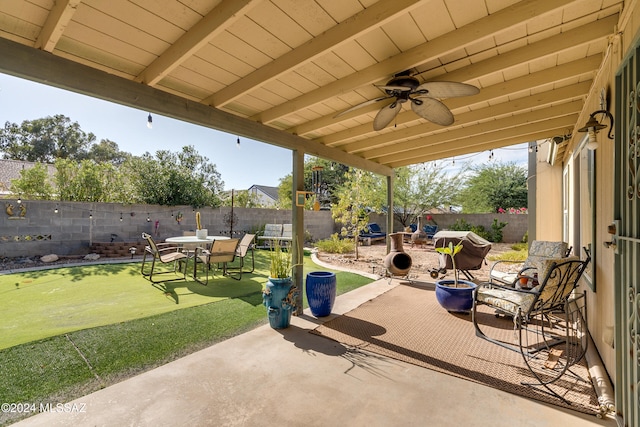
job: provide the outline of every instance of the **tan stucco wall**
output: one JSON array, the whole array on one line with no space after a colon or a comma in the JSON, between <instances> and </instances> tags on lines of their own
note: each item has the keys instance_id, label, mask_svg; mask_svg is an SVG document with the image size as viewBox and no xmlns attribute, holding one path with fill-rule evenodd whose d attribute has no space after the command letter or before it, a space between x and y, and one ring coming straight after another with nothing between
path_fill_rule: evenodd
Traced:
<instances>
[{"instance_id":1,"label":"tan stucco wall","mask_svg":"<svg viewBox=\"0 0 640 427\"><path fill-rule=\"evenodd\" d=\"M596 163L596 210L594 244L596 254L594 262L596 287L595 293L584 284L581 288L587 291L589 326L592 337L611 379L615 382L616 357L613 345L613 327L615 319L614 251L604 247L603 243L611 240L611 236L607 233L607 227L613 220L615 187L614 189L615 157L615 143L607 138L607 133L603 131L598 134L599 146L595 153ZM610 40L611 45L609 54L603 57L603 66L595 79L589 96L585 102L585 106L578 121L578 125L586 123L590 113L600 109L600 92L603 87L608 93L608 109L616 118L615 105L615 76L622 61L638 41L640 26L640 6L636 6L630 14L621 14L621 23L619 37L615 37ZM573 137L568 146L562 159L564 164L570 159L584 135L574 130ZM562 173L550 177L549 183L555 181L554 186L562 186ZM539 186L538 196L543 198L549 188L544 182ZM556 218L562 218L561 212Z\"/></svg>"},{"instance_id":2,"label":"tan stucco wall","mask_svg":"<svg viewBox=\"0 0 640 427\"><path fill-rule=\"evenodd\" d=\"M559 160L553 166L546 162L549 145L548 143L540 143L536 157L536 179L537 183L536 190L536 236L529 236L529 241L536 240L559 241L563 240L563 231L562 220L563 216L562 191L562 166Z\"/></svg>"}]
</instances>

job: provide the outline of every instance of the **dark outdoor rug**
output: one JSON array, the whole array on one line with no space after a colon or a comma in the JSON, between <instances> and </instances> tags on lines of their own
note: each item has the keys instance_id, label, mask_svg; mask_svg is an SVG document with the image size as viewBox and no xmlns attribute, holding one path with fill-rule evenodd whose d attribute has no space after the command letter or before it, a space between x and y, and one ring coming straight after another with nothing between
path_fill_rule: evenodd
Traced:
<instances>
[{"instance_id":1,"label":"dark outdoor rug","mask_svg":"<svg viewBox=\"0 0 640 427\"><path fill-rule=\"evenodd\" d=\"M470 315L449 313L436 303L434 286L401 284L382 295L363 304L355 309L320 326L311 332L331 339L346 345L448 374L515 394L590 414L598 414L599 405L584 360L570 368L581 380L567 373L551 386L554 391L565 398L570 404L549 393L542 387L524 386L521 382L534 382L535 378L527 368L520 353L506 349L476 336ZM496 318L493 311L486 310L478 316L482 328L489 336L516 343L512 319Z\"/></svg>"}]
</instances>

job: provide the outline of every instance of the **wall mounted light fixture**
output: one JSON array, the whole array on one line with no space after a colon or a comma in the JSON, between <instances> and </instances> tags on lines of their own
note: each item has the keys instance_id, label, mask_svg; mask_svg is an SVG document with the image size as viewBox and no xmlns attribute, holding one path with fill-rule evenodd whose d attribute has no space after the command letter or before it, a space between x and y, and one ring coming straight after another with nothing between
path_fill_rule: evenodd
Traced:
<instances>
[{"instance_id":1,"label":"wall mounted light fixture","mask_svg":"<svg viewBox=\"0 0 640 427\"><path fill-rule=\"evenodd\" d=\"M581 132L587 132L589 137L589 141L585 147L590 150L594 150L598 148L598 144L596 135L600 130L605 129L607 125L600 123L595 117L596 115L601 114L605 115L610 120L609 126L608 139L614 139L613 135L612 135L614 123L614 119L611 113L606 110L598 110L590 114L589 119L585 125L577 131Z\"/></svg>"}]
</instances>

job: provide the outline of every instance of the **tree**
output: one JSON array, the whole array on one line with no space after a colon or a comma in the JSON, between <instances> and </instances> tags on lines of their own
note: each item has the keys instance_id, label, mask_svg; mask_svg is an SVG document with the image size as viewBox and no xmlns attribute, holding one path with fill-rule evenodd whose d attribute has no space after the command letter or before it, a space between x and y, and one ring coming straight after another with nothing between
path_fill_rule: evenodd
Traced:
<instances>
[{"instance_id":1,"label":"tree","mask_svg":"<svg viewBox=\"0 0 640 427\"><path fill-rule=\"evenodd\" d=\"M119 147L117 143L107 139L103 139L97 144L91 145L88 152L88 158L93 160L98 163L107 162L117 165L121 165L130 155L130 154L119 150Z\"/></svg>"},{"instance_id":2,"label":"tree","mask_svg":"<svg viewBox=\"0 0 640 427\"><path fill-rule=\"evenodd\" d=\"M346 182L345 173L349 170L348 166L335 162L311 156L305 159L304 170L304 187L306 191L314 192L313 183L313 168L319 168L322 180L319 190L319 201L321 206L330 206L338 201L337 193L340 186ZM289 210L292 206L292 193L293 185L292 174L288 174L280 180L278 191L279 198L278 207ZM315 197L309 199L305 207L310 208L314 205Z\"/></svg>"},{"instance_id":3,"label":"tree","mask_svg":"<svg viewBox=\"0 0 640 427\"><path fill-rule=\"evenodd\" d=\"M209 159L198 154L192 146L185 146L178 154L163 150L156 152L155 158L148 153L127 163L127 168L131 174L135 192L142 203L173 206L180 205L190 205L195 207L206 206L216 207L220 205L219 195L223 187L223 182L214 164L209 163Z\"/></svg>"},{"instance_id":4,"label":"tree","mask_svg":"<svg viewBox=\"0 0 640 427\"><path fill-rule=\"evenodd\" d=\"M57 158L80 160L87 158L88 148L95 140L95 135L81 130L77 122L72 123L70 119L63 115L56 115L30 121L23 121L20 126L14 123L6 122L4 128L0 130L0 149L5 159L10 159L53 164Z\"/></svg>"},{"instance_id":5,"label":"tree","mask_svg":"<svg viewBox=\"0 0 640 427\"><path fill-rule=\"evenodd\" d=\"M357 238L368 222L369 221L368 214L372 212L379 212L383 209L386 192L385 184L380 177L370 172L355 169L346 173L346 181L337 191L338 202L332 206L332 216L335 220L343 225L341 234L344 236L352 236L355 241L355 256L358 260L358 249Z\"/></svg>"},{"instance_id":6,"label":"tree","mask_svg":"<svg viewBox=\"0 0 640 427\"><path fill-rule=\"evenodd\" d=\"M508 208L513 207L518 208L527 207L527 185L526 168L510 163L492 165L486 164L473 167L464 188L459 195L459 203L465 213L479 213L496 212L501 208Z\"/></svg>"},{"instance_id":7,"label":"tree","mask_svg":"<svg viewBox=\"0 0 640 427\"><path fill-rule=\"evenodd\" d=\"M433 208L451 204L457 195L461 188L463 181L456 177L447 176L443 166L437 166L433 163L428 163L424 165L397 168L394 182L394 218L405 227L413 222L417 222L418 218Z\"/></svg>"},{"instance_id":8,"label":"tree","mask_svg":"<svg viewBox=\"0 0 640 427\"><path fill-rule=\"evenodd\" d=\"M11 180L11 189L14 194L19 194L26 199L43 200L51 200L54 193L54 189L50 182L47 165L41 163L37 163L31 168L27 168L20 171L20 178Z\"/></svg>"},{"instance_id":9,"label":"tree","mask_svg":"<svg viewBox=\"0 0 640 427\"><path fill-rule=\"evenodd\" d=\"M123 191L126 187L126 181L117 167L110 163L97 163L92 160L83 160L79 162L61 158L56 161L56 174L55 178L60 200L92 202L110 202L131 203L132 200L123 199Z\"/></svg>"},{"instance_id":10,"label":"tree","mask_svg":"<svg viewBox=\"0 0 640 427\"><path fill-rule=\"evenodd\" d=\"M221 195L221 206L231 207L233 201L233 205L233 206L237 207L246 208L255 208L260 207L260 204L257 195L246 190L233 190L233 200L232 199L232 195L230 191L224 193L224 195Z\"/></svg>"}]
</instances>

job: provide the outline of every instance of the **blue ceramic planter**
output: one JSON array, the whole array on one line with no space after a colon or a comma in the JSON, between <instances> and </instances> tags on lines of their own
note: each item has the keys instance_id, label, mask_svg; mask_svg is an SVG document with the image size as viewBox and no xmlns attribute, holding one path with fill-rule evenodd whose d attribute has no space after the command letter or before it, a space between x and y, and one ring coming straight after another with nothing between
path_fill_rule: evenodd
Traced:
<instances>
[{"instance_id":1,"label":"blue ceramic planter","mask_svg":"<svg viewBox=\"0 0 640 427\"><path fill-rule=\"evenodd\" d=\"M283 329L290 326L291 315L294 308L295 294L295 289L291 278L269 278L263 293L263 303L267 308L267 312L271 328L277 329Z\"/></svg>"},{"instance_id":2,"label":"blue ceramic planter","mask_svg":"<svg viewBox=\"0 0 640 427\"><path fill-rule=\"evenodd\" d=\"M324 271L308 272L306 279L306 294L309 306L312 313L315 317L324 317L330 314L334 304L336 295L336 278L335 273Z\"/></svg>"},{"instance_id":3,"label":"blue ceramic planter","mask_svg":"<svg viewBox=\"0 0 640 427\"><path fill-rule=\"evenodd\" d=\"M454 280L440 280L436 282L436 298L440 305L448 311L455 313L468 313L472 309L473 303L473 292L477 286L475 283L463 280L458 280L458 286L462 285L465 287L455 287Z\"/></svg>"}]
</instances>

